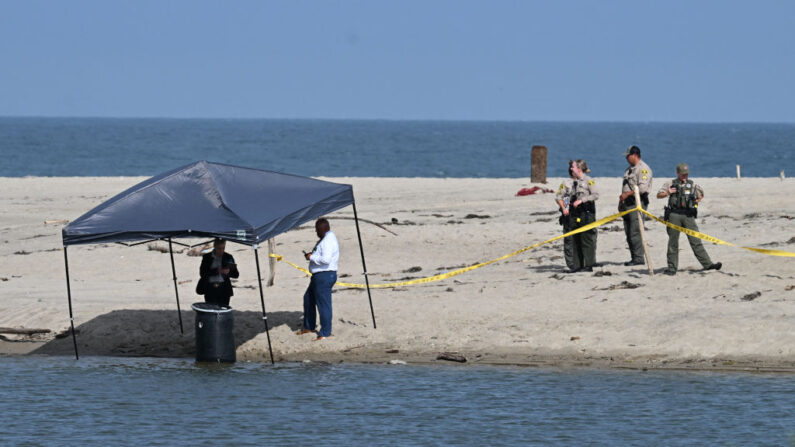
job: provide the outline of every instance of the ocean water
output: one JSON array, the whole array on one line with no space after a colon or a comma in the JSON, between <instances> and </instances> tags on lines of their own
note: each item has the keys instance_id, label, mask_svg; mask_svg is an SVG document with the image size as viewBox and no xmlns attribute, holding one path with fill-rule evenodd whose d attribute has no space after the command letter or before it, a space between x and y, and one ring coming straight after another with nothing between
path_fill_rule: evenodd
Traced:
<instances>
[{"instance_id":1,"label":"ocean water","mask_svg":"<svg viewBox=\"0 0 795 447\"><path fill-rule=\"evenodd\" d=\"M81 358L13 357L0 359L0 402L4 402L0 444L9 446L108 445L186 446L203 445L348 445L352 446L457 445L654 445L795 446L795 381L791 375L534 369L513 367L395 366L374 365L282 364L239 363L232 366L202 365L183 359L111 358Z\"/></svg>"},{"instance_id":2,"label":"ocean water","mask_svg":"<svg viewBox=\"0 0 795 447\"><path fill-rule=\"evenodd\" d=\"M795 124L602 123L558 122L480 122L319 120L122 119L68 118L0 118L0 176L151 176L201 159L307 176L456 177L529 177L531 146L546 145L549 150L548 176L566 176L567 159L585 158L595 176L620 176L627 165L621 154L631 144L638 144L656 176L674 176L675 166L682 161L690 164L692 177L734 177L739 163L744 177L777 177L782 169L788 176L795 176Z\"/></svg>"}]
</instances>

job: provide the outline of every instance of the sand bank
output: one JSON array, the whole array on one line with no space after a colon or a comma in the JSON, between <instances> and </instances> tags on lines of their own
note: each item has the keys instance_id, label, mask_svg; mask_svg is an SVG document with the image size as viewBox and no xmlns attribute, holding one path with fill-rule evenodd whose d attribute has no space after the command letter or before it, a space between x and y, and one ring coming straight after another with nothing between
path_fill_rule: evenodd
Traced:
<instances>
[{"instance_id":1,"label":"sand bank","mask_svg":"<svg viewBox=\"0 0 795 447\"><path fill-rule=\"evenodd\" d=\"M334 292L334 337L319 343L292 334L300 326L301 300L308 279L284 263L277 265L275 286L264 289L276 360L384 362L391 360L433 363L440 352L455 351L467 357L469 363L608 366L638 368L691 368L795 370L795 259L767 256L735 248L705 244L713 260L725 264L721 271L702 272L684 237L680 242L680 273L673 278L660 274L665 266L666 231L659 223L646 223L655 276L649 276L645 267L623 267L629 257L619 220L599 230L597 259L601 265L592 273L565 274L560 241L454 278L416 286L372 290L378 329L373 329L365 291L339 288ZM529 182L519 179L336 178L327 180L353 184L360 217L382 223L397 236L367 223L362 226L367 262L374 283L421 277L495 258L560 233L552 194L515 197L515 193ZM0 327L48 328L54 332L35 338L6 335L0 342L0 353L72 354L71 339L52 337L69 326L59 224L44 224L46 220L73 219L143 178L122 178L3 178L0 193ZM69 253L78 341L82 355L193 356L191 303L201 299L193 293L200 260L181 252L175 255L186 334L180 335L168 254L142 246L131 248L108 244L71 247ZM795 251L795 180L695 178L707 192L697 221L703 232L740 245ZM228 245L242 272L231 304L237 309L236 328L239 359L260 361L267 359L267 344L261 321L253 251L247 247ZM363 282L353 221L331 220L342 246L340 281ZM302 265L301 250L313 247L314 231L306 226L277 237L277 252ZM598 218L615 213L620 182L619 178L596 178L601 191ZM661 215L665 200L651 199L650 211ZM353 216L349 208L333 214L333 218ZM551 179L548 186L554 189L561 179Z\"/></svg>"}]
</instances>

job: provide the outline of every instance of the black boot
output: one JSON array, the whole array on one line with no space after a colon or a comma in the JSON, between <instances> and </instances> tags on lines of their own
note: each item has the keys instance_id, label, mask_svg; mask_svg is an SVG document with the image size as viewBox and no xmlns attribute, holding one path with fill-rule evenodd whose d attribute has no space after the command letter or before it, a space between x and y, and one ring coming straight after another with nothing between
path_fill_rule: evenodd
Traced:
<instances>
[{"instance_id":1,"label":"black boot","mask_svg":"<svg viewBox=\"0 0 795 447\"><path fill-rule=\"evenodd\" d=\"M714 263L709 266L704 269L706 270L720 270L722 267L722 263L720 262L716 263Z\"/></svg>"}]
</instances>

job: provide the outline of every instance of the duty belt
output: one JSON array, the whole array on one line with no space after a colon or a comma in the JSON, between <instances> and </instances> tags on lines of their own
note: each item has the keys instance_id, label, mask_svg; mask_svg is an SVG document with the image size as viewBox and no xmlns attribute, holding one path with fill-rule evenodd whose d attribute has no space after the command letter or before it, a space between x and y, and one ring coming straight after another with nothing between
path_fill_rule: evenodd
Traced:
<instances>
[{"instance_id":1,"label":"duty belt","mask_svg":"<svg viewBox=\"0 0 795 447\"><path fill-rule=\"evenodd\" d=\"M684 215L688 217L697 217L697 209L693 208L669 208L670 213L672 213Z\"/></svg>"},{"instance_id":2,"label":"duty belt","mask_svg":"<svg viewBox=\"0 0 795 447\"><path fill-rule=\"evenodd\" d=\"M636 203L634 195L630 195L624 200L623 205L628 209L636 206ZM648 193L641 193L640 196L643 207L645 208L649 205Z\"/></svg>"}]
</instances>

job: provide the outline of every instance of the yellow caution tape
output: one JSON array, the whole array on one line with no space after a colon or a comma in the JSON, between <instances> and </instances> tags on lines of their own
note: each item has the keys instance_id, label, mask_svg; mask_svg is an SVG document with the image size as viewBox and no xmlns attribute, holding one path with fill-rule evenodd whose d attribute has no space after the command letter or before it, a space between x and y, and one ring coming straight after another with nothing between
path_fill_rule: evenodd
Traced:
<instances>
[{"instance_id":1,"label":"yellow caution tape","mask_svg":"<svg viewBox=\"0 0 795 447\"><path fill-rule=\"evenodd\" d=\"M407 281L389 283L371 284L369 288L389 288L427 283L445 279L462 274L517 255L555 241L596 228L632 212L639 211L659 222L680 232L717 244L738 247L736 245L693 230L678 226L659 218L638 206L633 209L623 211L601 219L566 233L521 249L494 259L436 275ZM795 257L795 253L785 251L765 249L750 247L739 247L748 250L774 256ZM312 275L308 270L284 259L282 255L269 254L278 261L282 261L310 276ZM337 282L337 286L352 288L366 288L365 284Z\"/></svg>"},{"instance_id":2,"label":"yellow caution tape","mask_svg":"<svg viewBox=\"0 0 795 447\"><path fill-rule=\"evenodd\" d=\"M786 251L765 249L752 247L738 246L732 243L724 241L714 237L689 229L675 225L656 216L642 209L640 211L655 220L673 229L686 234L687 235L711 242L715 244L737 247L756 252L773 256L790 257L795 257L795 253Z\"/></svg>"},{"instance_id":3,"label":"yellow caution tape","mask_svg":"<svg viewBox=\"0 0 795 447\"><path fill-rule=\"evenodd\" d=\"M635 211L635 209L631 209L606 217L584 226L569 232L521 249L494 259L436 275L407 281L390 283L371 284L369 288L388 288L418 284L427 283L444 279L459 275L485 266L517 255L551 242L583 232L587 231L610 222L631 212ZM283 261L310 276L310 271L283 259L283 256L272 254L270 256L280 261ZM366 284L360 284L337 282L335 285L343 287L354 288L365 288Z\"/></svg>"}]
</instances>

